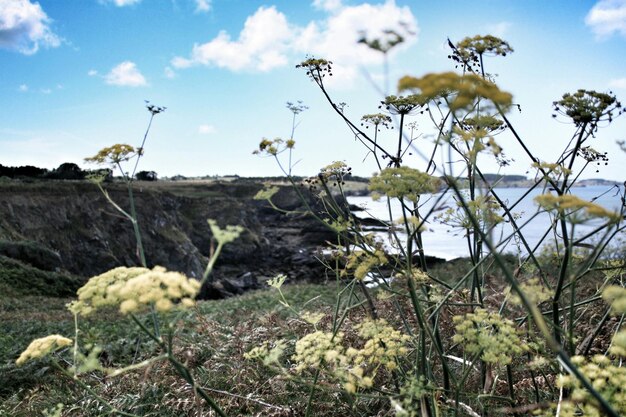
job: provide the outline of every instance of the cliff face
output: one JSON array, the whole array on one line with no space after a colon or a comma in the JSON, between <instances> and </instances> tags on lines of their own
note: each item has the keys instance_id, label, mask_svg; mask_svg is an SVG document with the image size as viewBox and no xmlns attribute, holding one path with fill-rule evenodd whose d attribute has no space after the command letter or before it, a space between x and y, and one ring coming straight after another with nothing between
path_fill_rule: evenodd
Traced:
<instances>
[{"instance_id":1,"label":"cliff face","mask_svg":"<svg viewBox=\"0 0 626 417\"><path fill-rule=\"evenodd\" d=\"M293 279L314 280L323 278L323 268L311 257L315 248L333 237L324 227L309 216L280 214L264 202L251 199L263 185L249 182L213 183L138 183L134 186L137 213L149 266L160 265L198 278L202 275L211 251L211 233L206 219L215 219L222 228L227 224L244 226L245 231L239 239L226 246L218 262L210 285L202 291L205 297L220 297L256 287L261 279L285 272ZM95 185L85 182L56 182L0 184L0 241L11 242L29 241L43 251L49 250L59 255L55 267L83 277L89 277L118 266L139 265L131 223L112 207ZM289 187L285 187L274 197L280 208L297 209L301 205L297 197ZM129 207L126 189L121 184L109 184L107 188L111 197L126 211Z\"/></svg>"}]
</instances>

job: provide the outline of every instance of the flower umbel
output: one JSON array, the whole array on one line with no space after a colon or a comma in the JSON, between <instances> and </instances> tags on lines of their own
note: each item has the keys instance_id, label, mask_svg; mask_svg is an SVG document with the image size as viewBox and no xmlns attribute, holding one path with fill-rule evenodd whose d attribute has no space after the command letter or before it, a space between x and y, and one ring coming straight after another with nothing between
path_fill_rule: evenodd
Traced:
<instances>
[{"instance_id":1,"label":"flower umbel","mask_svg":"<svg viewBox=\"0 0 626 417\"><path fill-rule=\"evenodd\" d=\"M31 342L25 351L24 350L16 361L18 367L28 361L40 358L45 356L52 352L72 344L72 340L56 334L54 335L50 335L43 338L36 339Z\"/></svg>"},{"instance_id":2,"label":"flower umbel","mask_svg":"<svg viewBox=\"0 0 626 417\"><path fill-rule=\"evenodd\" d=\"M544 209L557 212L560 216L567 217L570 222L581 222L593 218L604 218L611 222L615 222L619 221L621 217L618 212L608 210L597 204L583 200L576 196L569 194L558 196L550 194L543 194L538 196L534 199L537 204Z\"/></svg>"},{"instance_id":3,"label":"flower umbel","mask_svg":"<svg viewBox=\"0 0 626 417\"><path fill-rule=\"evenodd\" d=\"M194 299L200 289L200 282L177 272L170 272L161 267L156 267L152 270L145 268L133 268L119 267L92 278L84 286L78 290L78 300L71 303L69 308L73 313L86 316L101 307L118 307L121 313L125 314L137 312L151 306L162 312L169 311L177 305L188 307L194 304Z\"/></svg>"},{"instance_id":4,"label":"flower umbel","mask_svg":"<svg viewBox=\"0 0 626 417\"><path fill-rule=\"evenodd\" d=\"M387 168L382 170L379 174L375 174L370 180L369 188L373 193L372 197L377 200L381 195L385 195L394 198L405 198L413 202L417 202L421 194L432 193L436 192L439 187L439 180L429 175L418 170L407 167L399 167L397 168Z\"/></svg>"},{"instance_id":5,"label":"flower umbel","mask_svg":"<svg viewBox=\"0 0 626 417\"><path fill-rule=\"evenodd\" d=\"M497 312L490 312L481 308L477 308L474 313L469 313L462 316L456 316L452 319L456 325L456 333L453 337L453 341L462 345L467 352L474 354L480 354L483 361L490 363L498 363L504 365L511 363L513 355L520 354L525 350L525 345L521 342L513 322L500 316Z\"/></svg>"},{"instance_id":6,"label":"flower umbel","mask_svg":"<svg viewBox=\"0 0 626 417\"><path fill-rule=\"evenodd\" d=\"M499 106L506 107L510 106L512 102L512 95L499 89L496 84L490 82L475 74L470 74L460 75L453 72L446 72L444 73L432 73L419 78L408 76L403 77L399 80L398 87L398 91L405 91L410 90L416 92L420 101L425 103L431 101L446 98L450 110L471 109L475 104L476 100L481 99L486 99Z\"/></svg>"},{"instance_id":7,"label":"flower umbel","mask_svg":"<svg viewBox=\"0 0 626 417\"><path fill-rule=\"evenodd\" d=\"M232 242L239 237L244 230L242 226L238 225L234 226L232 225L228 225L223 229L218 226L216 221L212 219L208 219L208 223L214 238L220 244L226 244Z\"/></svg>"},{"instance_id":8,"label":"flower umbel","mask_svg":"<svg viewBox=\"0 0 626 417\"><path fill-rule=\"evenodd\" d=\"M99 164L110 164L115 165L125 161L127 161L137 154L137 150L133 146L126 144L117 144L101 149L97 154L91 157L85 158L85 162L91 162Z\"/></svg>"}]
</instances>

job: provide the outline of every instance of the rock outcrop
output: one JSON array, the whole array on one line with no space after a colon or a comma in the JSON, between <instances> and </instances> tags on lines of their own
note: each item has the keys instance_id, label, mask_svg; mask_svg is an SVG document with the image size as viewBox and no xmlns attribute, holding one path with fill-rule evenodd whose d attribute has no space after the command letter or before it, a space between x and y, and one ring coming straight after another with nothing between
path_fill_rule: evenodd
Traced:
<instances>
[{"instance_id":1,"label":"rock outcrop","mask_svg":"<svg viewBox=\"0 0 626 417\"><path fill-rule=\"evenodd\" d=\"M134 190L139 223L149 266L158 265L196 277L202 276L212 249L212 235L206 219L215 219L220 226L241 225L245 230L239 239L225 247L209 284L203 290L202 297L219 298L259 287L264 280L278 273L284 273L294 280L320 280L324 278L324 267L313 258L314 251L327 240L333 240L333 233L310 216L302 214L286 214L273 210L266 201L253 200L253 196L262 188L262 184L245 181L227 182L177 182L135 183ZM15 182L0 184L0 240L5 242L5 256L14 257L25 263L50 259L50 265L32 265L41 269L62 270L87 278L118 266L139 265L132 225L106 199L94 184L78 181L26 183ZM302 209L301 200L290 187L281 187L275 198L277 206L289 210ZM114 201L127 211L129 206L127 191L123 184L109 184L106 188ZM36 248L37 254L27 253L29 247Z\"/></svg>"}]
</instances>

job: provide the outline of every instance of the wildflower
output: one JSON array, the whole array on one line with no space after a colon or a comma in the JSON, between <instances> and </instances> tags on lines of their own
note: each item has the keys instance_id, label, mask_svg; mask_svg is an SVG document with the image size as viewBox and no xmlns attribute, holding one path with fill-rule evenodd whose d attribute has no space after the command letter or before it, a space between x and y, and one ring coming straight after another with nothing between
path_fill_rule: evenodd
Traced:
<instances>
[{"instance_id":1,"label":"wildflower","mask_svg":"<svg viewBox=\"0 0 626 417\"><path fill-rule=\"evenodd\" d=\"M351 175L352 168L348 166L345 162L341 161L336 161L322 168L321 169L318 175L319 178L325 181L332 179L336 180L335 185L339 183L343 184L345 176Z\"/></svg>"},{"instance_id":2,"label":"wildflower","mask_svg":"<svg viewBox=\"0 0 626 417\"><path fill-rule=\"evenodd\" d=\"M296 68L302 68L306 70L306 75L319 84L326 75L332 76L332 62L322 58L309 58L296 65Z\"/></svg>"},{"instance_id":3,"label":"wildflower","mask_svg":"<svg viewBox=\"0 0 626 417\"><path fill-rule=\"evenodd\" d=\"M384 101L381 101L379 108L384 108L392 114L396 115L406 115L419 108L424 106L426 104L426 100L424 100L418 95L414 94L407 96L399 96L391 95L386 97Z\"/></svg>"},{"instance_id":4,"label":"wildflower","mask_svg":"<svg viewBox=\"0 0 626 417\"><path fill-rule=\"evenodd\" d=\"M483 230L497 224L501 223L505 219L497 212L503 208L492 195L483 195L477 196L473 200L465 201L465 207L461 201L456 201L457 209L450 207L436 217L439 222L448 226L463 229L470 233L474 233L474 225L472 218L478 222L481 229Z\"/></svg>"},{"instance_id":5,"label":"wildflower","mask_svg":"<svg viewBox=\"0 0 626 417\"><path fill-rule=\"evenodd\" d=\"M270 200L279 190L278 186L273 186L269 187L267 186L262 189L258 191L256 195L252 199L259 200Z\"/></svg>"},{"instance_id":6,"label":"wildflower","mask_svg":"<svg viewBox=\"0 0 626 417\"><path fill-rule=\"evenodd\" d=\"M394 128L391 126L392 120L390 116L379 113L374 114L369 114L362 116L361 121L361 125L367 128L371 125L375 127L375 130L378 130L379 126L387 128Z\"/></svg>"},{"instance_id":7,"label":"wildflower","mask_svg":"<svg viewBox=\"0 0 626 417\"><path fill-rule=\"evenodd\" d=\"M505 127L503 121L493 116L489 115L480 115L472 117L466 117L460 122L458 124L460 128L465 130L476 129L482 129L488 132L493 132L499 130L503 130Z\"/></svg>"},{"instance_id":8,"label":"wildflower","mask_svg":"<svg viewBox=\"0 0 626 417\"><path fill-rule=\"evenodd\" d=\"M623 113L621 104L612 93L601 93L591 90L578 89L574 94L567 93L563 95L561 100L553 101L554 111L553 117L557 117L557 114L561 114L571 118L575 125L578 126L585 124L597 125L600 121L612 122L613 118Z\"/></svg>"},{"instance_id":9,"label":"wildflower","mask_svg":"<svg viewBox=\"0 0 626 417\"><path fill-rule=\"evenodd\" d=\"M318 323L324 318L325 314L320 312L311 312L305 311L300 314L300 317L305 321L310 324L314 326Z\"/></svg>"},{"instance_id":10,"label":"wildflower","mask_svg":"<svg viewBox=\"0 0 626 417\"><path fill-rule=\"evenodd\" d=\"M513 52L513 50L507 42L497 37L489 35L483 36L477 35L472 38L466 37L456 45L461 52L474 53L481 55L488 54L496 56L505 56L508 54Z\"/></svg>"},{"instance_id":11,"label":"wildflower","mask_svg":"<svg viewBox=\"0 0 626 417\"><path fill-rule=\"evenodd\" d=\"M404 384L400 388L400 400L395 404L396 410L395 417L417 417L422 415L421 411L422 409L421 399L427 395L432 391L432 387L429 386L426 380L422 375L418 377L412 374L404 380Z\"/></svg>"},{"instance_id":12,"label":"wildflower","mask_svg":"<svg viewBox=\"0 0 626 417\"><path fill-rule=\"evenodd\" d=\"M367 319L355 327L361 337L367 340L363 348L356 355L354 361L354 365L360 365L365 362L372 364L385 366L388 370L393 370L397 367L396 363L396 359L406 356L408 351L406 344L410 339L410 337L393 328L384 319L374 320Z\"/></svg>"},{"instance_id":13,"label":"wildflower","mask_svg":"<svg viewBox=\"0 0 626 417\"><path fill-rule=\"evenodd\" d=\"M321 364L326 363L332 367L338 362L341 362L343 357L343 348L341 344L343 337L343 333L338 333L334 335L328 332L317 331L303 337L296 342L295 353L292 359L297 363L296 370L299 372L307 368L317 368ZM327 356L329 351L335 351L336 354Z\"/></svg>"},{"instance_id":14,"label":"wildflower","mask_svg":"<svg viewBox=\"0 0 626 417\"><path fill-rule=\"evenodd\" d=\"M388 260L383 250L378 249L372 253L368 253L363 251L353 251L347 259L346 268L341 274L346 275L348 269L354 269L354 278L362 281L370 270L377 266L382 266L388 263Z\"/></svg>"},{"instance_id":15,"label":"wildflower","mask_svg":"<svg viewBox=\"0 0 626 417\"><path fill-rule=\"evenodd\" d=\"M158 266L153 269L119 267L92 278L82 287L78 291L78 300L71 303L68 307L73 313L85 316L100 308L107 307L118 307L122 314L134 313L153 305L158 311L163 312L169 311L177 305L188 307L194 305L193 300L200 289L200 282L177 272L169 272Z\"/></svg>"},{"instance_id":16,"label":"wildflower","mask_svg":"<svg viewBox=\"0 0 626 417\"><path fill-rule=\"evenodd\" d=\"M296 103L290 102L286 102L286 107L295 115L296 115L310 108L302 103L304 102L300 100L299 99Z\"/></svg>"},{"instance_id":17,"label":"wildflower","mask_svg":"<svg viewBox=\"0 0 626 417\"><path fill-rule=\"evenodd\" d=\"M137 150L133 146L126 144L117 144L101 149L97 154L91 157L85 158L85 162L91 162L99 164L118 164L124 161L127 161L137 154Z\"/></svg>"},{"instance_id":18,"label":"wildflower","mask_svg":"<svg viewBox=\"0 0 626 417\"><path fill-rule=\"evenodd\" d=\"M284 283L287 277L283 274L279 274L275 276L275 277L268 280L267 283L269 286L278 289L280 289Z\"/></svg>"},{"instance_id":19,"label":"wildflower","mask_svg":"<svg viewBox=\"0 0 626 417\"><path fill-rule=\"evenodd\" d=\"M43 357L59 349L72 344L72 340L56 334L55 335L51 335L41 338L33 340L26 349L26 350L21 353L15 364L19 366L28 361Z\"/></svg>"},{"instance_id":20,"label":"wildflower","mask_svg":"<svg viewBox=\"0 0 626 417\"><path fill-rule=\"evenodd\" d=\"M499 89L496 84L488 81L475 74L460 75L453 72L446 72L444 73L434 73L428 74L420 78L406 76L400 79L398 85L399 92L409 90L417 92L418 100L424 103L442 98L446 98L450 110L471 109L474 105L476 100L484 98L499 106L506 107L510 106L512 102L512 95Z\"/></svg>"},{"instance_id":21,"label":"wildflower","mask_svg":"<svg viewBox=\"0 0 626 417\"><path fill-rule=\"evenodd\" d=\"M593 218L604 218L611 222L615 222L619 221L621 217L618 212L608 210L599 205L581 199L574 195L568 194L557 196L550 194L543 194L538 196L534 200L539 206L550 211L556 211L561 217L567 217L572 222L581 222ZM575 212L578 216L572 216Z\"/></svg>"},{"instance_id":22,"label":"wildflower","mask_svg":"<svg viewBox=\"0 0 626 417\"><path fill-rule=\"evenodd\" d=\"M552 298L552 292L542 284L539 278L534 277L519 285L522 291L530 302L537 305L548 300ZM517 294L512 294L511 301L513 304L520 305L523 303Z\"/></svg>"},{"instance_id":23,"label":"wildflower","mask_svg":"<svg viewBox=\"0 0 626 417\"><path fill-rule=\"evenodd\" d=\"M507 42L497 37L489 35L483 36L477 35L471 38L467 37L455 45L450 44L453 50L452 54L447 57L464 66L469 67L474 70L479 69L482 64L481 59L484 56L506 56L514 51Z\"/></svg>"},{"instance_id":24,"label":"wildflower","mask_svg":"<svg viewBox=\"0 0 626 417\"><path fill-rule=\"evenodd\" d=\"M612 405L617 413L623 415L626 411L626 368L622 366L616 366L606 355L595 355L589 359L579 356L573 357L572 361L578 366L579 370L589 381L596 391ZM570 392L570 398L563 403L565 412L561 415L568 417L578 415L577 407L583 415L597 416L601 415L601 407L588 391L577 378L568 375L560 378L558 382L562 388L567 388Z\"/></svg>"},{"instance_id":25,"label":"wildflower","mask_svg":"<svg viewBox=\"0 0 626 417\"><path fill-rule=\"evenodd\" d=\"M283 142L283 140L279 138L275 138L274 140L266 139L268 138L263 138L260 143L258 150L253 151L253 154L265 154L275 156L279 153L280 149L279 147Z\"/></svg>"},{"instance_id":26,"label":"wildflower","mask_svg":"<svg viewBox=\"0 0 626 417\"><path fill-rule=\"evenodd\" d=\"M223 229L218 226L216 221L212 219L208 219L208 223L210 227L213 236L218 243L222 245L232 242L240 236L244 229L241 225L232 226L234 225L228 225Z\"/></svg>"},{"instance_id":27,"label":"wildflower","mask_svg":"<svg viewBox=\"0 0 626 417\"><path fill-rule=\"evenodd\" d=\"M383 35L387 38L380 39L376 38L371 40L367 39L364 30L361 34L361 37L358 41L358 43L365 44L371 49L378 51L384 54L386 54L394 47L404 42L404 37L395 30L388 29L383 31Z\"/></svg>"},{"instance_id":28,"label":"wildflower","mask_svg":"<svg viewBox=\"0 0 626 417\"><path fill-rule=\"evenodd\" d=\"M626 313L626 288L620 286L612 285L605 288L602 294L603 299L608 302L611 306L613 313L619 314Z\"/></svg>"},{"instance_id":29,"label":"wildflower","mask_svg":"<svg viewBox=\"0 0 626 417\"><path fill-rule=\"evenodd\" d=\"M531 166L538 169L543 171L547 171L547 174L553 173L557 175L563 174L567 174L567 175L571 174L571 170L565 167L559 163L535 162Z\"/></svg>"},{"instance_id":30,"label":"wildflower","mask_svg":"<svg viewBox=\"0 0 626 417\"><path fill-rule=\"evenodd\" d=\"M385 168L381 172L374 175L370 180L369 188L373 193L372 198L379 199L381 194L385 195L389 197L402 199L405 198L415 203L418 201L421 194L434 193L438 190L440 184L439 180L429 175L418 170L407 167L400 167L396 168Z\"/></svg>"},{"instance_id":31,"label":"wildflower","mask_svg":"<svg viewBox=\"0 0 626 417\"><path fill-rule=\"evenodd\" d=\"M261 360L266 367L273 364L278 364L280 359L282 356L286 347L286 343L282 340L277 340L271 348L269 343L265 343L265 344L261 346L255 347L248 352L243 355L245 359L252 360Z\"/></svg>"},{"instance_id":32,"label":"wildflower","mask_svg":"<svg viewBox=\"0 0 626 417\"><path fill-rule=\"evenodd\" d=\"M493 313L481 308L477 308L474 313L469 313L462 316L455 316L453 320L455 324L456 333L453 337L453 342L461 344L467 352L474 354L480 354L483 361L490 363L498 363L504 365L511 363L513 354L520 354L526 349L524 344L520 340L513 322L504 318L497 313Z\"/></svg>"}]
</instances>

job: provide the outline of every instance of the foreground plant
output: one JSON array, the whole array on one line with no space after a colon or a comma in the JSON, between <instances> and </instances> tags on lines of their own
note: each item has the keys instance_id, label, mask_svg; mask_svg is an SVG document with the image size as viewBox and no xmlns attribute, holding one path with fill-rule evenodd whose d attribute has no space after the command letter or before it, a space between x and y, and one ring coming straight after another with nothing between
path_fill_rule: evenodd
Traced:
<instances>
[{"instance_id":1,"label":"foreground plant","mask_svg":"<svg viewBox=\"0 0 626 417\"><path fill-rule=\"evenodd\" d=\"M370 180L369 188L375 198L387 200L389 217L381 222L389 226L389 246L384 246L364 230L350 215L344 189L345 178L331 179L326 168L306 183L323 208L307 208L338 234L332 257L323 260L337 281L338 293L329 330L319 329L295 341L297 372L310 368L313 385L323 377L342 385L354 407L385 396L397 416L412 416L505 414L544 409L548 403L560 405L563 412L604 413L615 417L622 412L622 391L616 390L624 368L605 354L581 359L575 354L589 351L593 342L579 325L593 317L592 311L605 310L599 294L606 283L623 283L623 263L613 266L604 255L612 242L624 229L625 205L614 211L573 195L572 188L584 170L593 162L608 161L606 154L588 145L600 128L622 114L621 105L612 93L579 90L554 102L555 117L566 116L576 128L559 158L553 163L541 162L513 127L506 114L514 106L511 94L500 89L485 70L485 58L508 56L514 49L505 41L493 36L475 36L451 45L450 57L461 71L402 77L398 83L398 94L385 97L379 107L383 112L363 115L358 126L326 88L326 79L333 75L332 62L322 58L309 58L298 65L319 88L325 99L377 163L379 170ZM368 379L365 384L346 379L341 370L354 369L351 354L360 350L357 340L348 340L345 321L355 308L366 306L363 313L375 321L382 305L392 306L405 333L406 350L394 357L391 379ZM547 212L552 218L543 238L531 247L519 216L513 211L520 201L506 201L483 173L480 161L491 156L501 167L509 164L502 145L494 137L506 130L526 155L537 176L531 189L545 189L535 200L539 209L530 219ZM422 237L433 219L459 229L467 242L469 269L461 276L433 275L430 270ZM434 143L415 145L420 129L406 120L420 116L433 124ZM263 140L257 152L269 154L284 168L280 158L282 141ZM382 128L393 124L397 134L391 146L383 145ZM513 266L503 251L511 241L520 248ZM625 338L622 331L613 338L612 354L621 354ZM390 347L387 340L367 341L381 355ZM531 380L532 395L522 394L515 386L521 381ZM366 277L377 284L378 301L363 284ZM549 243L556 248L556 258L543 256L540 249ZM606 332L607 311L591 334ZM539 386L565 372L569 375L558 385ZM593 232L579 235L580 224L593 224ZM550 370L533 368L533 360L551 364ZM496 234L498 226L507 223L512 232ZM363 42L382 53L379 42ZM394 218L393 207L400 207L401 219ZM597 366L603 367L599 377L590 373ZM583 281L593 276L595 289ZM293 184L291 169L282 169ZM356 330L370 325L365 324L351 323ZM353 289L362 288L362 299ZM308 415L315 414L309 401ZM610 372L618 379L605 379ZM271 193L263 196L271 203Z\"/></svg>"},{"instance_id":2,"label":"foreground plant","mask_svg":"<svg viewBox=\"0 0 626 417\"><path fill-rule=\"evenodd\" d=\"M159 266L148 269L135 207L133 188L134 179L154 116L166 109L149 103L146 106L151 115L142 143L138 148L125 144L117 144L103 149L85 161L117 167L127 188L130 210L125 209L112 199L103 185L103 178L98 176L91 178L112 206L131 222L136 241L136 253L141 267L118 267L92 278L77 291L78 299L66 305L74 315L75 333L74 340L58 335L52 335L33 341L17 360L16 365L22 365L28 361L45 357L71 345L71 360L63 359L71 364L68 368L55 357L51 359L54 366L97 400L114 415L135 416L113 406L80 378L90 373L102 373L109 377L119 377L124 374L152 366L159 361L167 361L178 375L192 388L194 394L203 399L217 415L227 416L204 388L198 385L191 371L177 353L175 347L176 325L184 311L195 305L195 299L201 288L207 281L224 246L238 238L244 229L240 226L227 226L223 229L212 218L207 221L217 245L200 280L192 279L178 272L169 271ZM113 309L130 318L146 336L156 344L158 355L121 367L112 368L106 367L99 361L100 347L89 345L81 346L80 335L86 332L79 327L79 318L85 318L97 312L107 312ZM124 170L124 164L134 161L132 171Z\"/></svg>"}]
</instances>

